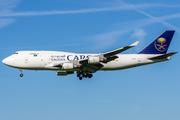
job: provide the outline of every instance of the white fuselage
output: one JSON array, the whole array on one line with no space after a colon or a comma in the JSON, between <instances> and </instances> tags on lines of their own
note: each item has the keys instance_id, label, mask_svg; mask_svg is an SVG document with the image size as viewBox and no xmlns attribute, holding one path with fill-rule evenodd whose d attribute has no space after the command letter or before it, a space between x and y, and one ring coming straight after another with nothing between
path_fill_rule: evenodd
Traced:
<instances>
[{"instance_id":1,"label":"white fuselage","mask_svg":"<svg viewBox=\"0 0 180 120\"><path fill-rule=\"evenodd\" d=\"M49 51L19 51L3 60L3 64L4 63L9 66L20 69L35 70L56 70L54 71L63 70L61 67L53 67L53 64L58 63L65 63L74 61L78 60L79 61L95 55L98 55L96 54L78 54L65 52ZM107 63L100 63L104 66L99 70L119 70L133 67L160 62L165 61L170 59L170 58L154 60L147 59L149 58L161 55L159 54L117 54L118 58ZM80 70L76 68L74 69L68 71L76 71Z\"/></svg>"}]
</instances>

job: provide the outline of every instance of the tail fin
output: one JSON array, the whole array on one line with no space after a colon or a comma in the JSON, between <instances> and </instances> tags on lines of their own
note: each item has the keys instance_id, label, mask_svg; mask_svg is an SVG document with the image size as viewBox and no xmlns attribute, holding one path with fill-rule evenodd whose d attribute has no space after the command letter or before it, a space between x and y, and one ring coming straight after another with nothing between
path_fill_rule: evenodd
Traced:
<instances>
[{"instance_id":1,"label":"tail fin","mask_svg":"<svg viewBox=\"0 0 180 120\"><path fill-rule=\"evenodd\" d=\"M151 43L140 52L137 54L166 54L167 51L173 36L175 31L166 31L163 33Z\"/></svg>"}]
</instances>

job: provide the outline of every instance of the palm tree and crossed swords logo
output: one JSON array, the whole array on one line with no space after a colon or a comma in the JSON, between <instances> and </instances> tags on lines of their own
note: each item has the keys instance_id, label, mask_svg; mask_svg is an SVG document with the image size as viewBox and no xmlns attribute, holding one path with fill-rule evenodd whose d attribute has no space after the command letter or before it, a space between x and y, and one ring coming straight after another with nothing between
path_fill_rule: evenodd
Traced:
<instances>
[{"instance_id":1,"label":"palm tree and crossed swords logo","mask_svg":"<svg viewBox=\"0 0 180 120\"><path fill-rule=\"evenodd\" d=\"M157 41L155 41L155 47L158 51L163 52L166 50L167 50L168 46L167 48L167 44L164 43L166 43L166 39L162 37L160 39L159 37Z\"/></svg>"}]
</instances>

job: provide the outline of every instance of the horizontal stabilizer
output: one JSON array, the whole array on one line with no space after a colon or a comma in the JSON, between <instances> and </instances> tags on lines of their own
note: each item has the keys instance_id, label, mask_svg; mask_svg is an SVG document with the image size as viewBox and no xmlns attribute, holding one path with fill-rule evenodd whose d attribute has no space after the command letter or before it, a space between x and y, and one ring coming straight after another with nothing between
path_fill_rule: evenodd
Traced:
<instances>
[{"instance_id":1,"label":"horizontal stabilizer","mask_svg":"<svg viewBox=\"0 0 180 120\"><path fill-rule=\"evenodd\" d=\"M166 54L165 54L158 56L150 58L147 58L151 60L160 59L164 59L169 57L177 53L178 52L174 52Z\"/></svg>"}]
</instances>

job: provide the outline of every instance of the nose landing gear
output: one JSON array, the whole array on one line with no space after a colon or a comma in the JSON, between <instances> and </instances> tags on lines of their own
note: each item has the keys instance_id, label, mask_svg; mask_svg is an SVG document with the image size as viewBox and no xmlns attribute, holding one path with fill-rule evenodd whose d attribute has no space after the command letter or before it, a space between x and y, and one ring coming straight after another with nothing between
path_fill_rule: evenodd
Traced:
<instances>
[{"instance_id":1,"label":"nose landing gear","mask_svg":"<svg viewBox=\"0 0 180 120\"><path fill-rule=\"evenodd\" d=\"M23 77L23 74L21 68L20 71L20 77Z\"/></svg>"}]
</instances>

